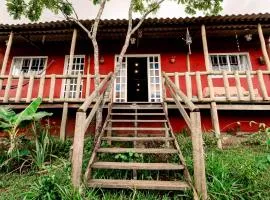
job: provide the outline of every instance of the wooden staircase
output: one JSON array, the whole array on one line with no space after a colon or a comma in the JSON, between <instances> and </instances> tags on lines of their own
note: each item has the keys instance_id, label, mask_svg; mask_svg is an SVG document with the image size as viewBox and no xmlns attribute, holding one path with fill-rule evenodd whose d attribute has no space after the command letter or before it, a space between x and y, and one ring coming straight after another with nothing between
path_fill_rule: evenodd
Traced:
<instances>
[{"instance_id":1,"label":"wooden staircase","mask_svg":"<svg viewBox=\"0 0 270 200\"><path fill-rule=\"evenodd\" d=\"M86 172L86 178L88 186L94 188L118 188L160 190L182 190L193 189L190 176L180 149L169 122L167 113L162 103L113 103L108 110L108 115L100 134L97 138L93 153ZM124 174L124 177L119 176ZM107 171L109 175L106 176Z\"/></svg>"}]
</instances>

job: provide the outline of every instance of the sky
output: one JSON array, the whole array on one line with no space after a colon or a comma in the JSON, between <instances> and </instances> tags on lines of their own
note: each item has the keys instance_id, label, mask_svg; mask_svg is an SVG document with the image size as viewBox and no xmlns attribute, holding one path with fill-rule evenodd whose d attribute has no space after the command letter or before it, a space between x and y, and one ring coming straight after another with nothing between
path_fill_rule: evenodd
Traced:
<instances>
[{"instance_id":1,"label":"sky","mask_svg":"<svg viewBox=\"0 0 270 200\"><path fill-rule=\"evenodd\" d=\"M224 15L254 13L263 13L270 12L270 0L223 0L223 11L219 14ZM127 17L127 11L129 0L110 0L107 4L104 11L102 19L122 19ZM167 17L171 18L176 17L186 17L183 7L179 6L174 2L170 0L166 0L162 5L160 9L156 14L150 17ZM93 19L97 12L98 7L91 4L89 0L72 0L76 11L81 19ZM8 14L5 4L5 0L0 0L0 23L5 24L10 23L8 24L27 23L31 21L25 19L17 20L13 20ZM45 21L64 20L63 16L54 14L49 11L45 11L42 15L40 21Z\"/></svg>"}]
</instances>

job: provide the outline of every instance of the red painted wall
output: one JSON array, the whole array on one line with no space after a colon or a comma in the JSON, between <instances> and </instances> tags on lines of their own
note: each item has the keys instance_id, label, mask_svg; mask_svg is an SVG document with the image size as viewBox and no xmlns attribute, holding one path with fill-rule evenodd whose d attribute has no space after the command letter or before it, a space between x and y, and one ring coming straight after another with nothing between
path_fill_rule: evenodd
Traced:
<instances>
[{"instance_id":1,"label":"red painted wall","mask_svg":"<svg viewBox=\"0 0 270 200\"><path fill-rule=\"evenodd\" d=\"M179 39L175 40L171 39L165 40L145 40L141 39L137 45L131 45L127 53L130 54L161 54L161 70L167 72L183 72L187 71L186 62L186 47L182 40ZM48 63L50 65L45 74L63 74L64 68L64 56L69 54L70 43L58 42L60 43L45 43L40 50L32 46L24 44L16 44L16 41L13 45L6 73L8 75L10 68L13 56L48 56ZM226 131L236 125L236 121L246 121L241 124L241 131L252 131L254 127L249 127L247 122L253 120L266 123L270 125L270 120L266 115L261 112L249 111L219 111L220 117L221 130ZM100 74L106 74L114 69L114 57L120 50L122 41L103 41L100 46L101 55L104 57L105 63L100 65ZM251 62L253 70L266 69L266 65L260 65L257 60L262 54L260 48L259 40L255 38L252 42L240 41L241 52L249 52ZM235 38L220 40L208 39L210 53L238 52L235 40ZM201 43L195 39L190 57L191 71L205 71L204 58ZM88 60L90 55L90 74L94 73L93 55L90 43L82 42L78 42L75 54L81 54L85 55L85 75L87 72ZM175 110L170 112L171 122L175 131L178 132L185 127L184 121L180 118L180 114ZM202 127L206 130L212 129L209 110L202 111ZM69 135L72 135L74 127L75 111L69 112L69 119L67 131ZM55 114L51 119L56 126L60 126L61 111L54 110ZM62 85L61 80L57 79L54 97L60 97ZM50 80L46 80L44 91L44 96L48 98L50 85ZM192 95L197 95L195 76L192 79ZM213 79L214 86L223 86L223 80L219 78ZM185 93L186 89L184 77L179 79L180 83L180 87ZM37 80L33 91L32 98L37 96L39 84ZM268 93L270 96L270 82L269 77L264 77L267 87ZM23 87L22 98L26 97L28 85ZM258 80L253 77L254 87L259 89ZM207 88L206 77L202 77L202 86ZM0 62L2 61L4 48L0 48ZM173 65L169 61L172 56L175 56L176 61ZM247 84L245 79L241 79L242 84L247 90ZM8 95L15 98L16 88ZM229 81L231 86L236 85L232 77ZM0 95L3 96L5 90L1 90ZM16 79L12 84L16 85ZM83 90L85 94L85 86Z\"/></svg>"}]
</instances>

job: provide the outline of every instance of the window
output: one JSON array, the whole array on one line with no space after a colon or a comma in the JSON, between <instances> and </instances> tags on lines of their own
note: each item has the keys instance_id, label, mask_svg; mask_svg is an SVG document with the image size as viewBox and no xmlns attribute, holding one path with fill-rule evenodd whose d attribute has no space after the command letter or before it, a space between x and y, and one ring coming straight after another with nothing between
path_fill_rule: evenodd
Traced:
<instances>
[{"instance_id":1,"label":"window","mask_svg":"<svg viewBox=\"0 0 270 200\"><path fill-rule=\"evenodd\" d=\"M41 74L45 69L45 68L47 61L47 57L15 57L13 58L12 67L12 75L16 75L15 76L22 74L20 73L29 74Z\"/></svg>"},{"instance_id":2,"label":"window","mask_svg":"<svg viewBox=\"0 0 270 200\"><path fill-rule=\"evenodd\" d=\"M243 53L239 54L235 53L237 54L210 54L210 61L212 68L213 71L244 71L251 70L251 65L249 59L249 57L247 53Z\"/></svg>"},{"instance_id":3,"label":"window","mask_svg":"<svg viewBox=\"0 0 270 200\"><path fill-rule=\"evenodd\" d=\"M73 65L69 72L68 71L69 60L69 56L66 56L65 59L65 74L75 75L82 74L84 73L85 57L84 55L74 55L73 61ZM82 91L83 81L80 82L82 83L77 83L77 78L72 78L70 79L69 80L69 86L70 84L69 91L69 98L74 98L76 97L76 93L77 87L80 87L80 96L82 95ZM68 83L67 78L66 81L64 83L64 97L67 96L66 92L68 89Z\"/></svg>"}]
</instances>

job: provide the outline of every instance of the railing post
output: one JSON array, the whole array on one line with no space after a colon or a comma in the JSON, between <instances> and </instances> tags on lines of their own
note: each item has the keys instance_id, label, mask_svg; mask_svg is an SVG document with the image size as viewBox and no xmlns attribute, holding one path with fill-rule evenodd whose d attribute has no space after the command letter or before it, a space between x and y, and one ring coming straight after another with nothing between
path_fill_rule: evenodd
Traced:
<instances>
[{"instance_id":1,"label":"railing post","mask_svg":"<svg viewBox=\"0 0 270 200\"><path fill-rule=\"evenodd\" d=\"M191 125L191 133L193 152L194 173L195 187L195 188L203 200L207 200L207 187L206 183L205 164L204 153L203 142L201 126L201 119L200 112L196 111L197 112L192 112L190 113Z\"/></svg>"},{"instance_id":2,"label":"railing post","mask_svg":"<svg viewBox=\"0 0 270 200\"><path fill-rule=\"evenodd\" d=\"M73 148L72 159L72 183L75 188L79 188L81 183L82 165L83 157L84 141L85 129L86 113L84 112L77 112L76 115L76 120L74 136Z\"/></svg>"}]
</instances>

